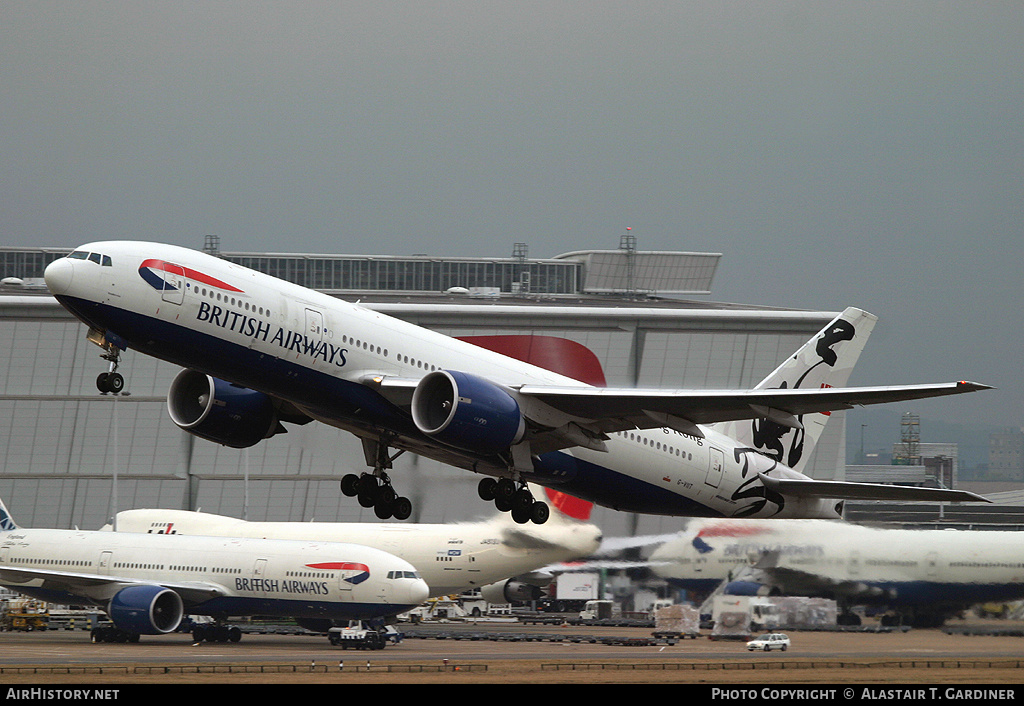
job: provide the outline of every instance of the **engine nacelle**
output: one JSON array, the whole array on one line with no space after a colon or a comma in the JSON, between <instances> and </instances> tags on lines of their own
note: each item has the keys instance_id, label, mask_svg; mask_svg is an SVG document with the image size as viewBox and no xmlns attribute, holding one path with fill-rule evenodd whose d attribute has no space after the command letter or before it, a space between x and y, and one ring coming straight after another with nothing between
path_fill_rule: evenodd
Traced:
<instances>
[{"instance_id":1,"label":"engine nacelle","mask_svg":"<svg viewBox=\"0 0 1024 706\"><path fill-rule=\"evenodd\" d=\"M183 603L179 595L170 589L154 585L140 585L123 588L111 599L107 612L117 628L131 633L153 635L173 632L179 626L184 614Z\"/></svg>"},{"instance_id":2,"label":"engine nacelle","mask_svg":"<svg viewBox=\"0 0 1024 706\"><path fill-rule=\"evenodd\" d=\"M540 599L546 594L540 587L523 582L510 579L490 584L481 588L481 597L490 604L502 604L514 602L527 602Z\"/></svg>"},{"instance_id":3,"label":"engine nacelle","mask_svg":"<svg viewBox=\"0 0 1024 706\"><path fill-rule=\"evenodd\" d=\"M234 448L247 448L274 434L278 423L272 400L266 394L223 381L193 370L185 369L173 379L168 393L167 406L170 417L179 427L199 437Z\"/></svg>"},{"instance_id":4,"label":"engine nacelle","mask_svg":"<svg viewBox=\"0 0 1024 706\"><path fill-rule=\"evenodd\" d=\"M416 387L412 400L412 417L419 430L449 445L480 454L489 454L503 451L524 438L525 422L518 403L509 391L483 378L456 371L434 371L425 376Z\"/></svg>"},{"instance_id":5,"label":"engine nacelle","mask_svg":"<svg viewBox=\"0 0 1024 706\"><path fill-rule=\"evenodd\" d=\"M767 596L772 594L772 587L753 581L734 581L727 584L724 593L728 595L747 596Z\"/></svg>"}]
</instances>

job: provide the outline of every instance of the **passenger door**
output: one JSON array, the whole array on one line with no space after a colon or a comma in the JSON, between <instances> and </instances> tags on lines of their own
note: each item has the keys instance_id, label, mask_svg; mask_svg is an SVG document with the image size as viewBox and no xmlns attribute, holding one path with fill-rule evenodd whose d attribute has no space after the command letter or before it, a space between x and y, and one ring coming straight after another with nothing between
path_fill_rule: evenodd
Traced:
<instances>
[{"instance_id":1,"label":"passenger door","mask_svg":"<svg viewBox=\"0 0 1024 706\"><path fill-rule=\"evenodd\" d=\"M172 304L181 305L184 300L184 292L185 286L184 269L180 266L166 263L166 270L163 278L164 282L164 286L162 292L162 299L167 302Z\"/></svg>"}]
</instances>

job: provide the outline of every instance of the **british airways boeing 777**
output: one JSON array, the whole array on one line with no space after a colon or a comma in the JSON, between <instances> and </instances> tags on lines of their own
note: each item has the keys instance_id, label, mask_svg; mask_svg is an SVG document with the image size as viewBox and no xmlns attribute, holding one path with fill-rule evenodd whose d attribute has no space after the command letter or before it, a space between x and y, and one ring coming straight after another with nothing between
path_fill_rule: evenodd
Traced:
<instances>
[{"instance_id":1,"label":"british airways boeing 777","mask_svg":"<svg viewBox=\"0 0 1024 706\"><path fill-rule=\"evenodd\" d=\"M918 627L934 627L976 603L1018 601L1024 598L1024 568L1020 560L1021 535L1018 531L952 530L922 530L870 527L838 521L814 520L789 520L766 522L751 520L692 520L684 531L655 550L649 559L654 572L677 587L705 593L721 590L728 595L776 595L825 597L835 599L841 608L840 624L859 624L859 618L850 608L859 605L885 606L895 614L883 618L883 625L897 619Z\"/></svg>"},{"instance_id":2,"label":"british airways boeing 777","mask_svg":"<svg viewBox=\"0 0 1024 706\"><path fill-rule=\"evenodd\" d=\"M394 490L388 472L396 453L408 451L483 475L478 492L521 522L545 522L550 509L525 487L531 481L617 510L681 516L838 518L842 498L942 500L984 500L972 493L812 480L800 472L832 411L867 405L970 392L986 387L975 382L850 388L844 386L877 317L849 308L752 390L679 390L594 387L572 378L189 249L147 242L109 241L87 244L47 266L44 279L58 301L89 327L88 338L102 347L111 366L96 381L102 391L119 392L124 383L116 368L122 350L130 348L186 368L172 382L168 396L169 415L179 427L211 441L242 449L287 429L282 424L320 421L360 436L371 472L344 477L341 488L382 517L408 518L411 504Z\"/></svg>"},{"instance_id":3,"label":"british airways boeing 777","mask_svg":"<svg viewBox=\"0 0 1024 706\"><path fill-rule=\"evenodd\" d=\"M428 597L428 586L409 562L378 549L347 543L229 537L175 536L117 532L19 528L0 500L0 585L49 603L96 605L106 611L115 627L94 629L93 641L136 641L141 636L175 632L186 614L211 616L220 624L226 617L259 615L297 618L301 621L322 620L374 620L394 616L416 607ZM222 635L236 642L242 633L225 625Z\"/></svg>"}]
</instances>

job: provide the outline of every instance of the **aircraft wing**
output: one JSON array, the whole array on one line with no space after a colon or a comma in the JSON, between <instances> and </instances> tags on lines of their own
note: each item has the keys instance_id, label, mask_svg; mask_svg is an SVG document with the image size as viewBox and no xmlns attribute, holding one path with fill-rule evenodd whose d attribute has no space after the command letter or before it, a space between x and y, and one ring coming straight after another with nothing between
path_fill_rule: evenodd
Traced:
<instances>
[{"instance_id":1,"label":"aircraft wing","mask_svg":"<svg viewBox=\"0 0 1024 706\"><path fill-rule=\"evenodd\" d=\"M966 491L949 489L838 481L793 479L781 479L762 474L758 474L765 487L790 497L828 498L865 500L947 502L993 502L985 497Z\"/></svg>"},{"instance_id":2,"label":"aircraft wing","mask_svg":"<svg viewBox=\"0 0 1024 706\"><path fill-rule=\"evenodd\" d=\"M568 415L589 420L636 419L660 417L646 426L661 425L666 415L698 424L702 424L767 417L773 412L794 418L804 414L851 409L860 406L912 400L971 392L990 388L979 383L960 381L948 383L919 385L804 389L686 390L577 387L557 387L525 385L518 388L519 394L532 397Z\"/></svg>"},{"instance_id":3,"label":"aircraft wing","mask_svg":"<svg viewBox=\"0 0 1024 706\"><path fill-rule=\"evenodd\" d=\"M732 577L732 581L749 581L777 588L783 595L800 596L841 596L854 597L880 594L880 589L867 587L863 582L839 579L804 569L798 569L780 565L779 551L765 551L753 564L742 568Z\"/></svg>"},{"instance_id":4,"label":"aircraft wing","mask_svg":"<svg viewBox=\"0 0 1024 706\"><path fill-rule=\"evenodd\" d=\"M106 575L41 569L3 566L0 570L0 582L14 585L28 583L34 581L42 581L42 588L67 592L73 594L100 600L108 598L122 588L135 585L156 585L173 590L179 594L186 605L198 604L219 596L227 595L223 588L214 584L199 582L175 582L155 581Z\"/></svg>"},{"instance_id":5,"label":"aircraft wing","mask_svg":"<svg viewBox=\"0 0 1024 706\"><path fill-rule=\"evenodd\" d=\"M572 446L588 446L602 451L605 434L623 430L668 427L692 436L704 436L698 426L729 421L766 418L787 427L802 428L801 415L851 409L855 407L967 393L991 388L980 383L960 381L938 384L863 387L801 388L760 388L733 390L612 388L589 386L554 386L527 384L507 388L522 397L534 400L563 415L566 423L559 427L539 425L531 434L532 452L537 454ZM362 383L374 388L395 405L407 409L419 379L369 375L362 378Z\"/></svg>"},{"instance_id":6,"label":"aircraft wing","mask_svg":"<svg viewBox=\"0 0 1024 706\"><path fill-rule=\"evenodd\" d=\"M766 417L773 413L784 418L819 412L824 413L857 407L967 393L992 388L987 385L966 381L948 383L890 386L795 389L658 389L581 386L552 386L528 384L512 388L520 395L535 399L564 414L603 431L621 430L626 428L663 426L674 418L695 425ZM375 375L363 377L362 382L375 388L396 405L408 407L419 379ZM621 420L631 420L621 425Z\"/></svg>"}]
</instances>

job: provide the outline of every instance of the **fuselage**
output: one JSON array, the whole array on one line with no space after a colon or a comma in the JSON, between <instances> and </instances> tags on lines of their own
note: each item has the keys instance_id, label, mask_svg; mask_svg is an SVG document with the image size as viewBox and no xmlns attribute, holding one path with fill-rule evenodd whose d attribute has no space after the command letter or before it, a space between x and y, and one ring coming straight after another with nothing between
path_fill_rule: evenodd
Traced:
<instances>
[{"instance_id":1,"label":"fuselage","mask_svg":"<svg viewBox=\"0 0 1024 706\"><path fill-rule=\"evenodd\" d=\"M587 557L600 546L600 530L593 524L552 522L539 526L518 527L504 517L485 522L443 525L437 524L287 522L250 522L214 514L162 509L141 509L120 512L117 517L117 531L188 535L247 537L353 543L385 551L411 563L429 586L431 596L435 597L464 592L541 568L549 564Z\"/></svg>"},{"instance_id":2,"label":"fuselage","mask_svg":"<svg viewBox=\"0 0 1024 706\"><path fill-rule=\"evenodd\" d=\"M680 536L656 549L651 556L655 572L677 587L708 593L739 570L771 552L773 557L762 579L788 595L812 595L843 598L856 602L902 605L933 604L968 605L979 602L1024 599L1024 562L1021 558L1024 535L1009 531L913 530L875 528L829 520L792 520L765 522L725 519L692 521Z\"/></svg>"},{"instance_id":3,"label":"fuselage","mask_svg":"<svg viewBox=\"0 0 1024 706\"><path fill-rule=\"evenodd\" d=\"M387 428L390 444L461 468L497 476L509 469L502 461L465 453L438 443L421 432L409 416L365 382L376 375L418 379L436 370L465 371L510 388L527 384L583 386L579 381L193 250L155 243L112 241L83 244L71 257L52 262L46 272L47 284L57 300L86 324L131 349L287 401L313 419L370 438ZM757 473L765 471L797 478L805 477L739 445L711 428L701 427L702 437L664 428L612 433L601 451L576 446L535 456L529 480L617 510L681 516L838 517L831 500L784 498L765 489Z\"/></svg>"},{"instance_id":4,"label":"fuselage","mask_svg":"<svg viewBox=\"0 0 1024 706\"><path fill-rule=\"evenodd\" d=\"M233 537L189 537L111 532L20 528L0 533L0 584L27 595L50 602L65 604L91 603L104 608L116 592L133 583L159 584L180 592L190 614L219 617L252 615L344 619L370 619L398 614L421 604L428 596L427 586L408 562L382 551L353 544L254 539Z\"/></svg>"}]
</instances>

